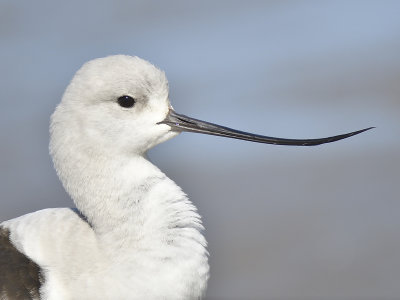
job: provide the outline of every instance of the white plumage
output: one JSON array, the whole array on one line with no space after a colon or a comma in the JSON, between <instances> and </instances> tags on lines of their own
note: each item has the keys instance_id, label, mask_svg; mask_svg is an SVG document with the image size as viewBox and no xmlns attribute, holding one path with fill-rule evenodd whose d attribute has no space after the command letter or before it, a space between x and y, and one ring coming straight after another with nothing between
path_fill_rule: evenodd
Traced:
<instances>
[{"instance_id":1,"label":"white plumage","mask_svg":"<svg viewBox=\"0 0 400 300\"><path fill-rule=\"evenodd\" d=\"M251 134L198 120L174 112L168 99L168 84L165 74L148 62L136 57L119 55L94 60L87 63L76 73L51 119L50 132L50 151L56 171L64 186L76 205L77 210L62 208L46 209L4 222L0 226L0 299L11 299L39 298L44 299L199 299L205 292L209 271L206 242L201 232L203 228L197 210L179 187L147 159L145 152L154 146L175 136L182 131L197 132L271 144L306 146L316 145L335 141L352 136L368 129L326 138L306 140L284 139Z\"/></svg>"},{"instance_id":2,"label":"white plumage","mask_svg":"<svg viewBox=\"0 0 400 300\"><path fill-rule=\"evenodd\" d=\"M206 242L201 233L202 225L196 209L179 187L146 158L146 151L155 145L176 135L168 125L156 123L163 120L169 111L168 84L164 73L149 63L139 58L121 55L93 60L85 64L77 73L66 90L61 102L51 118L50 135L50 152L57 172L64 186L87 221L70 209L47 209L26 215L3 223L10 231L10 239L18 249L41 267L45 279L40 291L42 299L198 299L205 291L209 268L207 259ZM129 95L136 100L134 109L120 107L115 101L122 95Z\"/></svg>"}]
</instances>

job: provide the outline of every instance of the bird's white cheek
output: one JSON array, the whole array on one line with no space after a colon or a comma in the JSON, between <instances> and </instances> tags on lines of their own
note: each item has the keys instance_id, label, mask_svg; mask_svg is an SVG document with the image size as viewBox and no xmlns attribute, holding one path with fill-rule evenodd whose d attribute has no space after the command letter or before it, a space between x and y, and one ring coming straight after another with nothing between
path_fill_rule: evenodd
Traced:
<instances>
[{"instance_id":1,"label":"bird's white cheek","mask_svg":"<svg viewBox=\"0 0 400 300\"><path fill-rule=\"evenodd\" d=\"M160 99L150 99L149 103L148 104L148 118L153 120L156 124L157 123L165 119L169 111L170 105L168 98L162 99L158 98Z\"/></svg>"},{"instance_id":2,"label":"bird's white cheek","mask_svg":"<svg viewBox=\"0 0 400 300\"><path fill-rule=\"evenodd\" d=\"M153 147L178 135L180 133L171 130L170 126L163 124L159 124L161 125L155 125L154 130L151 130L152 134L146 137L147 144L145 149L146 151Z\"/></svg>"},{"instance_id":3,"label":"bird's white cheek","mask_svg":"<svg viewBox=\"0 0 400 300\"><path fill-rule=\"evenodd\" d=\"M120 147L123 152L133 153L141 154L147 151L153 147L165 141L174 137L180 133L172 131L168 125L162 124L160 125L154 125L144 128L140 130L132 130L128 133L126 135L124 139L118 141L121 147Z\"/></svg>"}]
</instances>

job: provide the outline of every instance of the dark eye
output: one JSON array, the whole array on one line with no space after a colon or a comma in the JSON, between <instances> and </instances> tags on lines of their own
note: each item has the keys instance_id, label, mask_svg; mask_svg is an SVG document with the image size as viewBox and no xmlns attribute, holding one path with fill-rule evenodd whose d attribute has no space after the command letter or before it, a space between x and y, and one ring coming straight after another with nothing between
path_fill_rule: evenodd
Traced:
<instances>
[{"instance_id":1,"label":"dark eye","mask_svg":"<svg viewBox=\"0 0 400 300\"><path fill-rule=\"evenodd\" d=\"M118 98L118 104L122 107L126 108L130 108L134 106L135 102L136 102L134 98L133 98L129 96L125 95Z\"/></svg>"}]
</instances>

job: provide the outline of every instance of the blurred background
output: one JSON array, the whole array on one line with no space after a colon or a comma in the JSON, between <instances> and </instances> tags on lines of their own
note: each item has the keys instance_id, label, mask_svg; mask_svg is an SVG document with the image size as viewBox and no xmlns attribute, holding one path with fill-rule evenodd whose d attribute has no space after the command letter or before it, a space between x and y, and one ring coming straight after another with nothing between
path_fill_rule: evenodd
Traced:
<instances>
[{"instance_id":1,"label":"blurred background","mask_svg":"<svg viewBox=\"0 0 400 300\"><path fill-rule=\"evenodd\" d=\"M334 135L373 126L378 128L346 140L317 147L303 148L265 145L202 135L186 133L153 149L149 154L152 161L181 186L198 208L203 219L209 244L211 271L207 299L400 299L400 2L351 0L327 1L127 1L0 1L0 170L0 222L45 207L70 207L74 205L58 180L48 153L48 120L76 70L87 60L112 54L138 55L165 70L170 82L170 97L176 111L197 118L256 133L289 138L313 138Z\"/></svg>"}]
</instances>

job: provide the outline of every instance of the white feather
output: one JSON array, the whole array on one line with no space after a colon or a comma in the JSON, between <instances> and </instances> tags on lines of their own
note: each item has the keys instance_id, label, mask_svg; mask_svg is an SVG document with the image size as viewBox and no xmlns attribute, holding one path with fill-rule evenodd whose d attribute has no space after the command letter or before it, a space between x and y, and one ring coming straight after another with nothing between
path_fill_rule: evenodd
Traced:
<instances>
[{"instance_id":1,"label":"white feather","mask_svg":"<svg viewBox=\"0 0 400 300\"><path fill-rule=\"evenodd\" d=\"M156 125L165 118L169 110L168 83L164 73L149 63L136 57L118 55L94 60L85 64L73 78L51 120L50 152L59 177L78 208L86 218L87 222L71 210L66 208L41 210L3 223L11 232L11 239L20 251L32 259L44 270L45 282L41 289L41 298L46 299L199 299L205 291L209 270L205 240L201 233L202 225L196 209L179 187L146 159L146 150L176 135L168 125ZM137 100L133 109L122 109L116 101L121 95L129 95Z\"/></svg>"}]
</instances>

